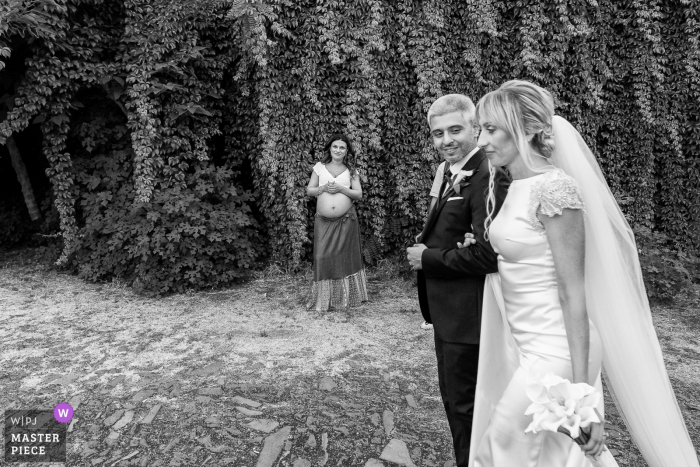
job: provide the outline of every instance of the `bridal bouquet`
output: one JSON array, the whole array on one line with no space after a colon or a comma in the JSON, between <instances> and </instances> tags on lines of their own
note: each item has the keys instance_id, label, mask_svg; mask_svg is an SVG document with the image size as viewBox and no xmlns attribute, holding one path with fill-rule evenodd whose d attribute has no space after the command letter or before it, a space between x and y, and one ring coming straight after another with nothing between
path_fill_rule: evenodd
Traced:
<instances>
[{"instance_id":1,"label":"bridal bouquet","mask_svg":"<svg viewBox=\"0 0 700 467\"><path fill-rule=\"evenodd\" d=\"M600 420L595 410L602 396L593 387L585 383L574 383L550 373L540 379L532 379L527 383L526 392L532 403L526 410L525 415L533 415L533 421L525 431L535 433L542 430L565 433L575 440L578 444L583 445L588 441L588 436L580 430L594 423L599 423Z\"/></svg>"}]
</instances>

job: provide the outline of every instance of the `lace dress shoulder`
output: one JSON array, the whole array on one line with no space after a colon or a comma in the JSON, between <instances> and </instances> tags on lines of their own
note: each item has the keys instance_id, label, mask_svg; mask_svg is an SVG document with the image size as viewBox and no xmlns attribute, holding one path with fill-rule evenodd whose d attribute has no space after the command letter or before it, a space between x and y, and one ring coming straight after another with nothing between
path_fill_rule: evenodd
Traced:
<instances>
[{"instance_id":1,"label":"lace dress shoulder","mask_svg":"<svg viewBox=\"0 0 700 467\"><path fill-rule=\"evenodd\" d=\"M555 169L544 174L531 188L528 210L528 221L535 228L544 232L544 227L537 217L538 212L551 217L562 214L564 209L579 209L585 212L585 208L581 192L576 180L568 175L562 169Z\"/></svg>"}]
</instances>

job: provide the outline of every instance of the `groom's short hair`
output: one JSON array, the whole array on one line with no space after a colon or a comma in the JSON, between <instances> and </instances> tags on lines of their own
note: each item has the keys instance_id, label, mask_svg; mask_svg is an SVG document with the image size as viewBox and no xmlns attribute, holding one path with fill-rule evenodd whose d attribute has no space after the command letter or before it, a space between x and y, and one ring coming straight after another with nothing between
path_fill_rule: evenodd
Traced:
<instances>
[{"instance_id":1,"label":"groom's short hair","mask_svg":"<svg viewBox=\"0 0 700 467\"><path fill-rule=\"evenodd\" d=\"M434 101L429 110L427 116L429 126L432 118L436 116L440 116L454 112L462 112L467 120L475 116L475 105L469 97L461 94L448 94L440 97Z\"/></svg>"}]
</instances>

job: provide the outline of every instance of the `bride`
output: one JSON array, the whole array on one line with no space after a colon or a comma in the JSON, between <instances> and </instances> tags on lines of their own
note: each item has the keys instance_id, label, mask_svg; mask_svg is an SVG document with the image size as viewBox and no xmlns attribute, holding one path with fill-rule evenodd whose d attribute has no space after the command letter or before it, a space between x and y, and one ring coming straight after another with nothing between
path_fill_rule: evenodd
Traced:
<instances>
[{"instance_id":1,"label":"bride","mask_svg":"<svg viewBox=\"0 0 700 467\"><path fill-rule=\"evenodd\" d=\"M595 159L578 132L564 119L554 115L553 99L548 91L529 82L513 80L483 97L476 108L481 131L478 142L489 158L493 180L496 167L507 167L513 180L504 204L495 216L492 189L487 200L486 232L498 256L499 272L488 276L484 300L479 368L469 466L585 467L618 465L605 447L603 399L597 408L601 422L592 424L587 433L590 439L581 447L565 434L546 431L524 433L532 418L523 415L530 403L525 387L548 372L576 383L588 383L602 393L601 366L606 367L606 379L635 442L651 467L698 466L698 461L667 376L646 297L633 234L606 183Z\"/></svg>"}]
</instances>

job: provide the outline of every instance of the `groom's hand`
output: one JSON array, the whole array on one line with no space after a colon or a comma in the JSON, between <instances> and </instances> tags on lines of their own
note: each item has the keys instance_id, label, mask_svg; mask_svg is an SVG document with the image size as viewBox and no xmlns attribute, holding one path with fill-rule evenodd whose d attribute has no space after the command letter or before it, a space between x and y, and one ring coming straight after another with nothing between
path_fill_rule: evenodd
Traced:
<instances>
[{"instance_id":1,"label":"groom's hand","mask_svg":"<svg viewBox=\"0 0 700 467\"><path fill-rule=\"evenodd\" d=\"M422 269L422 265L421 260L423 251L428 248L423 244L415 244L414 246L407 248L407 258L413 270L418 270Z\"/></svg>"}]
</instances>

